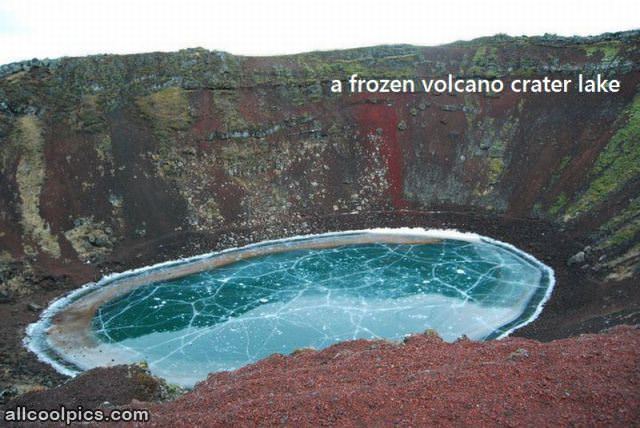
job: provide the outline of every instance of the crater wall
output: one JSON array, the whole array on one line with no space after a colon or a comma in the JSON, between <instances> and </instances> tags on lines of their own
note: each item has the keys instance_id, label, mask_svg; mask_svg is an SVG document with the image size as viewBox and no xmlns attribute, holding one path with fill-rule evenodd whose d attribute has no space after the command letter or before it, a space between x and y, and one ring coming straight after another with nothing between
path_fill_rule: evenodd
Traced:
<instances>
[{"instance_id":1,"label":"crater wall","mask_svg":"<svg viewBox=\"0 0 640 428\"><path fill-rule=\"evenodd\" d=\"M446 210L478 213L495 218L529 218L548 222L559 230L579 233L589 246L573 260L588 267L593 276L611 283L638 278L640 247L640 32L629 32L582 38L498 36L436 47L387 46L276 57L243 57L200 49L124 56L110 55L30 61L0 67L0 276L4 292L26 294L48 281L67 280L76 284L98 276L100 272L134 264L137 256L156 252L171 242L170 255L179 256L196 235L230 232L258 239L305 232L314 218L352 213ZM346 78L353 73L372 78L413 78L446 76L518 78L594 76L599 73L623 82L618 94L498 94L494 95L360 94L331 94L330 79Z\"/></svg>"}]
</instances>

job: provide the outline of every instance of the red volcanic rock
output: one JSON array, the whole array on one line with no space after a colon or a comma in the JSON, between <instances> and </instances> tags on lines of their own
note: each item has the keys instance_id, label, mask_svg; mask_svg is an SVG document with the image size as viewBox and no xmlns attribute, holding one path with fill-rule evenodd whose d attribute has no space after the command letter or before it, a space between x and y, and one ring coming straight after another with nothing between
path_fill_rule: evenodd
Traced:
<instances>
[{"instance_id":1,"label":"red volcanic rock","mask_svg":"<svg viewBox=\"0 0 640 428\"><path fill-rule=\"evenodd\" d=\"M361 340L339 344L322 351L303 350L291 356L275 355L258 363L233 372L213 374L189 393L175 401L151 406L153 426L269 426L273 425L304 426L334 425L343 426L429 426L438 425L451 426L557 426L630 426L640 422L640 329L624 326L599 335L586 335L545 343L519 338L481 343L464 340L450 345L428 334L409 337L403 344Z\"/></svg>"}]
</instances>

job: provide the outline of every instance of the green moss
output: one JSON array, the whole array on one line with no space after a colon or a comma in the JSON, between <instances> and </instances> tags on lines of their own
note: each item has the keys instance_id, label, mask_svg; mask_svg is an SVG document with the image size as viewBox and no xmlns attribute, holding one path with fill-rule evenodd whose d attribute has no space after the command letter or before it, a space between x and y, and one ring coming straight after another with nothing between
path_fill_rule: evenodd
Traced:
<instances>
[{"instance_id":1,"label":"green moss","mask_svg":"<svg viewBox=\"0 0 640 428\"><path fill-rule=\"evenodd\" d=\"M609 41L600 43L599 43L585 47L585 51L588 56L593 56L597 54L602 54L601 62L610 62L617 56L619 52L621 47L620 42L616 41Z\"/></svg>"},{"instance_id":2,"label":"green moss","mask_svg":"<svg viewBox=\"0 0 640 428\"><path fill-rule=\"evenodd\" d=\"M355 57L341 58L332 58L328 61L323 54L314 53L298 55L297 60L304 72L304 76L310 84L318 80L348 79L352 74L357 74L362 78L415 79L416 75L416 64L423 60L415 51L415 48L406 48L406 52L401 51L394 55L378 58L366 55L367 51L353 51ZM300 76L294 79L293 76L287 76L290 83L301 84Z\"/></svg>"},{"instance_id":3,"label":"green moss","mask_svg":"<svg viewBox=\"0 0 640 428\"><path fill-rule=\"evenodd\" d=\"M494 141L492 145L489 150L489 155L492 157L502 157L506 149L506 142L501 139L497 139L499 140ZM505 123L504 127L504 131L507 132L506 129L509 125L508 123ZM502 135L504 134L499 134Z\"/></svg>"},{"instance_id":4,"label":"green moss","mask_svg":"<svg viewBox=\"0 0 640 428\"><path fill-rule=\"evenodd\" d=\"M112 162L113 159L111 139L109 135L103 135L98 137L98 142L95 146L96 153L99 160L103 161Z\"/></svg>"},{"instance_id":5,"label":"green moss","mask_svg":"<svg viewBox=\"0 0 640 428\"><path fill-rule=\"evenodd\" d=\"M620 227L629 222L635 218L640 216L640 196L632 200L626 208L619 214L613 218L603 226L603 230L612 230Z\"/></svg>"},{"instance_id":6,"label":"green moss","mask_svg":"<svg viewBox=\"0 0 640 428\"><path fill-rule=\"evenodd\" d=\"M163 391L162 396L163 400L169 401L174 400L186 393L186 390L178 385L170 383L163 384Z\"/></svg>"},{"instance_id":7,"label":"green moss","mask_svg":"<svg viewBox=\"0 0 640 428\"><path fill-rule=\"evenodd\" d=\"M223 124L225 132L229 133L237 131L243 131L248 129L250 125L244 118L238 108L240 104L238 97L239 97L238 91L224 90L214 91L213 101L217 115L220 117Z\"/></svg>"},{"instance_id":8,"label":"green moss","mask_svg":"<svg viewBox=\"0 0 640 428\"><path fill-rule=\"evenodd\" d=\"M480 46L476 51L471 62L472 64L468 71L470 74L490 78L494 78L498 76L498 61L497 48L494 46Z\"/></svg>"},{"instance_id":9,"label":"green moss","mask_svg":"<svg viewBox=\"0 0 640 428\"><path fill-rule=\"evenodd\" d=\"M205 201L202 205L197 207L193 207L199 215L200 219L210 225L224 220L220 212L219 207L215 199L211 198Z\"/></svg>"},{"instance_id":10,"label":"green moss","mask_svg":"<svg viewBox=\"0 0 640 428\"><path fill-rule=\"evenodd\" d=\"M571 161L571 157L569 154L562 159L558 168L558 171L563 171L569 163Z\"/></svg>"},{"instance_id":11,"label":"green moss","mask_svg":"<svg viewBox=\"0 0 640 428\"><path fill-rule=\"evenodd\" d=\"M78 107L71 112L69 122L73 129L90 133L95 133L104 132L106 129L106 122L99 106L97 95L85 95L78 104Z\"/></svg>"},{"instance_id":12,"label":"green moss","mask_svg":"<svg viewBox=\"0 0 640 428\"><path fill-rule=\"evenodd\" d=\"M432 329L428 329L423 332L423 335L431 337L440 338L440 336L436 330Z\"/></svg>"},{"instance_id":13,"label":"green moss","mask_svg":"<svg viewBox=\"0 0 640 428\"><path fill-rule=\"evenodd\" d=\"M464 95L464 103L465 107L464 111L465 113L465 117L467 121L467 129L472 129L477 116L477 112L481 110L479 98L474 96L468 95Z\"/></svg>"},{"instance_id":14,"label":"green moss","mask_svg":"<svg viewBox=\"0 0 640 428\"><path fill-rule=\"evenodd\" d=\"M476 156L480 158L484 164L486 180L478 180L473 191L476 196L485 196L495 190L493 186L498 183L509 163L510 159L508 151L509 142L513 141L513 137L518 127L518 119L514 116L509 116L505 121L498 121L492 117L481 117L476 118L467 116L468 136L472 139L472 143L475 147L472 156Z\"/></svg>"},{"instance_id":15,"label":"green moss","mask_svg":"<svg viewBox=\"0 0 640 428\"><path fill-rule=\"evenodd\" d=\"M618 257L605 263L605 266L610 273L607 277L607 279L619 281L620 280L631 277L637 274L638 264L637 266L637 261L640 257L640 243L634 243L629 248L620 253Z\"/></svg>"},{"instance_id":16,"label":"green moss","mask_svg":"<svg viewBox=\"0 0 640 428\"><path fill-rule=\"evenodd\" d=\"M619 191L631 180L640 175L640 96L636 96L634 100L625 112L622 118L617 121L620 126L607 145L599 155L590 175L591 179L589 187L567 211L566 220L571 219L605 202L609 196Z\"/></svg>"},{"instance_id":17,"label":"green moss","mask_svg":"<svg viewBox=\"0 0 640 428\"><path fill-rule=\"evenodd\" d=\"M157 131L176 130L183 130L187 128L191 121L187 92L181 88L175 87L170 87L138 99L137 103L143 114L151 120Z\"/></svg>"},{"instance_id":18,"label":"green moss","mask_svg":"<svg viewBox=\"0 0 640 428\"><path fill-rule=\"evenodd\" d=\"M558 181L564 171L570 162L572 158L570 155L566 155L568 156L563 157L558 166L554 171L550 179L549 183L549 187L554 186ZM556 215L560 213L558 212L557 211Z\"/></svg>"},{"instance_id":19,"label":"green moss","mask_svg":"<svg viewBox=\"0 0 640 428\"><path fill-rule=\"evenodd\" d=\"M549 214L555 217L562 211L567 204L568 200L565 194L563 193L558 196L558 197L552 206L548 209Z\"/></svg>"},{"instance_id":20,"label":"green moss","mask_svg":"<svg viewBox=\"0 0 640 428\"><path fill-rule=\"evenodd\" d=\"M490 158L488 165L488 178L489 182L493 184L497 182L504 169L504 161L500 158Z\"/></svg>"},{"instance_id":21,"label":"green moss","mask_svg":"<svg viewBox=\"0 0 640 428\"><path fill-rule=\"evenodd\" d=\"M640 197L636 197L622 212L610 220L599 229L606 236L599 245L600 248L614 247L618 246L625 245L636 240L636 236L640 235Z\"/></svg>"},{"instance_id":22,"label":"green moss","mask_svg":"<svg viewBox=\"0 0 640 428\"><path fill-rule=\"evenodd\" d=\"M640 217L634 221L617 230L600 245L602 247L612 247L623 246L627 244L635 241L640 234Z\"/></svg>"},{"instance_id":23,"label":"green moss","mask_svg":"<svg viewBox=\"0 0 640 428\"><path fill-rule=\"evenodd\" d=\"M488 180L489 184L493 184L497 183L505 168L505 161L504 157L507 143L501 138L497 138L493 143L489 149L488 174ZM500 132L500 136L507 135L510 133L511 122L506 122Z\"/></svg>"},{"instance_id":24,"label":"green moss","mask_svg":"<svg viewBox=\"0 0 640 428\"><path fill-rule=\"evenodd\" d=\"M487 46L480 46L476 51L473 58L473 63L476 64L482 64L486 63L487 59L487 53L488 49ZM495 52L495 47L491 49Z\"/></svg>"}]
</instances>

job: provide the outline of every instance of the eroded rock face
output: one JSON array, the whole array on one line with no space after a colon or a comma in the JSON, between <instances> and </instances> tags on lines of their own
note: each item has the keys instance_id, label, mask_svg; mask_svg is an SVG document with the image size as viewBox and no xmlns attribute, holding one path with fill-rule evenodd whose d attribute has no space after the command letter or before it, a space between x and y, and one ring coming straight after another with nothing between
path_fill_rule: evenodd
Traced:
<instances>
[{"instance_id":1,"label":"eroded rock face","mask_svg":"<svg viewBox=\"0 0 640 428\"><path fill-rule=\"evenodd\" d=\"M134 254L153 252L164 238L186 242L193 233L216 233L220 230L239 230L253 240L304 232L307 218L341 213L462 208L509 216L539 218L557 223L560 228L586 232L593 248L584 262L602 278L621 279L638 276L640 244L640 96L640 33L629 32L586 39L545 37L533 38L496 37L438 47L391 46L254 59L194 48L176 53L68 58L3 66L0 70L0 248L2 272L17 264L30 275L70 275L78 282L97 274L95 266L124 263ZM498 96L471 95L381 94L338 95L329 93L330 79L350 76L407 78L440 77L450 72L462 77L500 77L504 79L544 76L576 78L577 73L600 74L622 81L621 93L598 95L518 95L506 92ZM11 274L14 290L29 291L18 284L21 272Z\"/></svg>"}]
</instances>

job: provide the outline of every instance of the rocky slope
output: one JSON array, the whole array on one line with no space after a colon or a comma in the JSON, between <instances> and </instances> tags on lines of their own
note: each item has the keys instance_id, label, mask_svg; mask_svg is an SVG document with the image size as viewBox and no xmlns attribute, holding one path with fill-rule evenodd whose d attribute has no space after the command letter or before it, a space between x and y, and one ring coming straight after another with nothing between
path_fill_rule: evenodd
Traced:
<instances>
[{"instance_id":1,"label":"rocky slope","mask_svg":"<svg viewBox=\"0 0 640 428\"><path fill-rule=\"evenodd\" d=\"M46 300L107 272L261 239L359 226L393 225L452 226L483 233L520 245L553 266L560 276L554 309L557 314L573 313L566 308L586 308L561 335L596 330L604 325L638 319L640 245L640 32L628 32L585 38L499 36L437 47L388 46L277 57L240 57L201 49L123 56L110 55L27 62L0 66L0 295L2 315L18 321L2 330L3 365L12 367L24 324L32 320ZM594 76L599 73L623 82L618 94L491 94L487 95L369 94L331 94L330 79L346 78L354 72L364 77L416 78L445 76L518 78ZM546 338L552 337L553 323L547 319ZM25 316L22 309L30 300L36 303ZM437 214L433 210L469 215Z\"/></svg>"},{"instance_id":2,"label":"rocky slope","mask_svg":"<svg viewBox=\"0 0 640 428\"><path fill-rule=\"evenodd\" d=\"M640 362L640 334L637 329L619 327L607 334L582 336L543 344L529 340L513 338L485 343L466 341L448 344L429 334L413 336L403 344L360 341L339 344L320 352L307 350L288 357L277 355L235 372L211 375L193 391L171 403L149 406L151 410L151 426L478 426L636 426L640 415L640 374L637 369Z\"/></svg>"},{"instance_id":3,"label":"rocky slope","mask_svg":"<svg viewBox=\"0 0 640 428\"><path fill-rule=\"evenodd\" d=\"M620 326L601 334L580 336L544 343L517 337L483 343L461 340L449 345L431 331L409 337L402 343L363 340L341 343L321 351L305 349L288 356L276 355L236 371L212 374L192 391L170 402L156 403L178 393L137 365L93 369L59 387L25 394L7 404L6 409L25 406L31 409L54 409L62 405L67 408L102 409L107 413L115 407L149 409L151 420L138 426L396 426L636 426L640 413L640 329Z\"/></svg>"}]
</instances>

